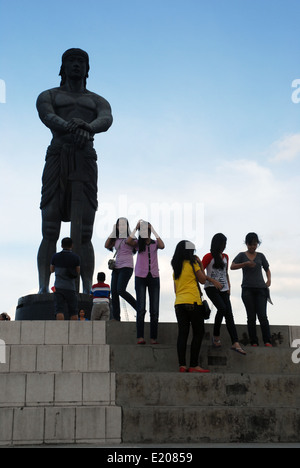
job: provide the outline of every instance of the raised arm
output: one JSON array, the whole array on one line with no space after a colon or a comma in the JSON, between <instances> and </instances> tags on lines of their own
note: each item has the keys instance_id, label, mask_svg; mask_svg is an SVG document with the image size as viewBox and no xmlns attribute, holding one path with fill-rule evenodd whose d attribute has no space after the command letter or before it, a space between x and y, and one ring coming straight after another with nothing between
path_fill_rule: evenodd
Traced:
<instances>
[{"instance_id":1,"label":"raised arm","mask_svg":"<svg viewBox=\"0 0 300 468\"><path fill-rule=\"evenodd\" d=\"M154 235L157 241L157 245L158 249L163 249L165 248L165 244L164 243L151 224L151 231Z\"/></svg>"}]
</instances>

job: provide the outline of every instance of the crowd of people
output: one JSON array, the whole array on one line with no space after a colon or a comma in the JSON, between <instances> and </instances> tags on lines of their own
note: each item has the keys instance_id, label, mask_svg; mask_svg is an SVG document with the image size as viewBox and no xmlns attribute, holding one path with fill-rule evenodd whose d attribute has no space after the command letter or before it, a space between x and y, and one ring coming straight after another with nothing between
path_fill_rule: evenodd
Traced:
<instances>
[{"instance_id":1,"label":"crowd of people","mask_svg":"<svg viewBox=\"0 0 300 468\"><path fill-rule=\"evenodd\" d=\"M270 297L271 274L268 261L263 253L256 251L261 243L256 233L252 232L245 237L246 250L237 254L230 265L228 256L225 252L227 240L225 234L217 233L212 237L210 252L204 255L202 259L195 255L195 245L187 240L180 241L177 245L171 261L175 295L175 310L178 326L177 352L180 372L210 372L199 366L199 357L204 331L204 300L200 285L203 285L206 296L216 308L213 331L212 346L218 348L222 347L220 332L223 318L232 343L231 349L244 357L246 352L239 342L230 299L230 285L229 270L242 270L242 298L247 316L248 332L251 346L258 346L258 339L256 331L256 319L260 323L264 345L272 348L270 329L267 313L267 302ZM112 271L110 286L106 281L105 272L98 272L97 283L92 286L90 293L93 300L91 320L121 320L120 298L128 303L136 312L137 345L145 345L144 327L147 291L149 298L150 328L150 345L158 344L158 334L160 283L158 253L166 245L149 222L140 220L131 232L127 218L119 218L105 243L105 247L114 253L114 258L108 263ZM51 262L50 270L55 273L55 311L57 320L86 320L83 310L78 315L78 306L75 282L80 272L80 259L72 250L72 240L65 237L62 241L62 251L54 255ZM127 291L127 286L134 272L136 298ZM187 367L187 344L191 326L192 336L189 365ZM68 306L68 315L66 316L65 302ZM137 255L134 268L134 255Z\"/></svg>"}]
</instances>

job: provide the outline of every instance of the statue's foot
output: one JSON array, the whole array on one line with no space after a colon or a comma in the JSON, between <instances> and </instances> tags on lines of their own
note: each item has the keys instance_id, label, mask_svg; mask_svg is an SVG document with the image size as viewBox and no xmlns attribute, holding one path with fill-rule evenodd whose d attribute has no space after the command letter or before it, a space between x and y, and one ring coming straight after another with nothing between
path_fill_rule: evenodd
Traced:
<instances>
[{"instance_id":1,"label":"statue's foot","mask_svg":"<svg viewBox=\"0 0 300 468\"><path fill-rule=\"evenodd\" d=\"M50 293L49 287L41 287L39 291L38 290L38 294L45 294Z\"/></svg>"}]
</instances>

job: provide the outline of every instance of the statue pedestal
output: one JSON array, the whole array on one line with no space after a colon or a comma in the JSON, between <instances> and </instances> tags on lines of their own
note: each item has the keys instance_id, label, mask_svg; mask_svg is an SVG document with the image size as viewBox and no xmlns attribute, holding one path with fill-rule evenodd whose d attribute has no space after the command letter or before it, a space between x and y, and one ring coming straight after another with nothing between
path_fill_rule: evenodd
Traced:
<instances>
[{"instance_id":1,"label":"statue pedestal","mask_svg":"<svg viewBox=\"0 0 300 468\"><path fill-rule=\"evenodd\" d=\"M54 293L49 293L47 294L35 294L26 296L19 298L15 316L15 321L28 320L55 320L54 301ZM85 294L78 294L78 311L82 309L85 311L85 318L90 319L91 312L92 306L92 300L89 295Z\"/></svg>"}]
</instances>

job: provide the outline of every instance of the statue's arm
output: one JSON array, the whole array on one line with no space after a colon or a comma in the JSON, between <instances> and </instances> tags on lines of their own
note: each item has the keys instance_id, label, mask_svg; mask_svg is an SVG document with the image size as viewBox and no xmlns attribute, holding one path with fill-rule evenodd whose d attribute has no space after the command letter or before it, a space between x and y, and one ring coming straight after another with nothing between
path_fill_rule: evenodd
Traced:
<instances>
[{"instance_id":1,"label":"statue's arm","mask_svg":"<svg viewBox=\"0 0 300 468\"><path fill-rule=\"evenodd\" d=\"M36 104L39 116L42 122L51 130L55 131L64 132L68 131L67 122L56 114L52 104L51 94L50 91L44 91L38 96Z\"/></svg>"},{"instance_id":2,"label":"statue's arm","mask_svg":"<svg viewBox=\"0 0 300 468\"><path fill-rule=\"evenodd\" d=\"M67 130L72 133L75 133L81 130L85 131L92 135L98 133L105 132L109 129L112 124L113 120L110 104L103 98L93 93L92 93L94 101L96 105L96 117L93 121L89 123L85 121L80 118L72 118L67 124Z\"/></svg>"},{"instance_id":3,"label":"statue's arm","mask_svg":"<svg viewBox=\"0 0 300 468\"><path fill-rule=\"evenodd\" d=\"M91 133L95 134L96 133L106 132L110 127L112 125L113 121L112 113L110 104L103 98L99 96L98 95L96 99L97 111L97 115L96 119L89 124L91 131Z\"/></svg>"}]
</instances>

